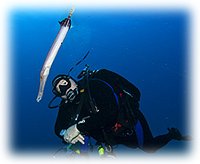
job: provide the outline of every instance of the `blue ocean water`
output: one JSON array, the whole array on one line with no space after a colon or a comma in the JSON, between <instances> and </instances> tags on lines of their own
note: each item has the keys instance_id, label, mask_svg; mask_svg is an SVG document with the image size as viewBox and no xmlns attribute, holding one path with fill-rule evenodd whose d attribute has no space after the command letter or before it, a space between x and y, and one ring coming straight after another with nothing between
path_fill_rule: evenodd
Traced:
<instances>
[{"instance_id":1,"label":"blue ocean water","mask_svg":"<svg viewBox=\"0 0 200 164\"><path fill-rule=\"evenodd\" d=\"M12 11L10 15L11 43L11 62L12 70L11 75L12 87L12 91L11 128L12 137L11 144L13 149L17 151L24 151L55 150L62 145L61 140L54 135L54 125L57 114L57 109L53 110L48 109L47 105L53 96L51 89L51 80L58 74L63 73L67 73L72 66L90 49L92 49L90 54L85 61L71 73L75 77L87 63L94 69L106 68L122 75L138 87L141 92L140 108L148 121L151 129L154 136L167 132L167 127L178 127L183 134L188 134L189 116L190 112L187 106L188 92L187 82L188 78L188 32L189 20L187 11L137 11L131 10L123 11L111 10L76 10L72 18L72 26L53 64L47 81L43 98L39 104L36 101L39 85L39 77L42 66L48 52L60 28L58 22L65 18L69 14L65 11L60 9L56 10L26 9L17 9ZM166 146L163 150L173 150L180 151L186 149L186 143L173 141Z\"/></svg>"}]
</instances>

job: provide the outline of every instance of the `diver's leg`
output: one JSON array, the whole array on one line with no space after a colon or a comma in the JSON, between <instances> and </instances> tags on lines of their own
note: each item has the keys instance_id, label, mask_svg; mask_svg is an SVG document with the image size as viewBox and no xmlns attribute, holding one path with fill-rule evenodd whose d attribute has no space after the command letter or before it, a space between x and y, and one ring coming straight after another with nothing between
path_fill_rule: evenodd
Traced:
<instances>
[{"instance_id":1,"label":"diver's leg","mask_svg":"<svg viewBox=\"0 0 200 164\"><path fill-rule=\"evenodd\" d=\"M146 146L147 151L151 151L153 152L161 148L167 144L168 144L168 142L172 140L171 135L170 137L169 133L161 135L160 135L153 138L152 143L148 144L147 148Z\"/></svg>"},{"instance_id":2,"label":"diver's leg","mask_svg":"<svg viewBox=\"0 0 200 164\"><path fill-rule=\"evenodd\" d=\"M153 141L153 145L152 150L156 151L157 150L166 145L169 141L174 140L179 140L177 141L184 140L184 138L181 134L177 128L168 128L168 133L164 134L165 135L160 135L154 138Z\"/></svg>"},{"instance_id":3,"label":"diver's leg","mask_svg":"<svg viewBox=\"0 0 200 164\"><path fill-rule=\"evenodd\" d=\"M153 142L153 136L149 126L144 116L141 112L142 111L137 110L137 114L138 122L139 120L143 130L143 145L140 145L139 147L144 150L145 149L148 147L152 147L151 146Z\"/></svg>"},{"instance_id":4,"label":"diver's leg","mask_svg":"<svg viewBox=\"0 0 200 164\"><path fill-rule=\"evenodd\" d=\"M153 152L159 149L164 146L170 141L174 139L175 140L183 140L183 137L177 128L168 128L168 133L154 137L153 136L150 129L148 124L143 114L139 111L138 116L138 118L141 124L143 129L143 133L144 141L143 146L141 148L142 150L150 152Z\"/></svg>"},{"instance_id":5,"label":"diver's leg","mask_svg":"<svg viewBox=\"0 0 200 164\"><path fill-rule=\"evenodd\" d=\"M164 146L170 141L172 140L172 137L170 133L164 134L165 135L160 135L156 137L153 137L152 133L148 124L143 114L139 111L138 112L138 118L142 126L143 130L143 136L144 140L143 144L140 148L145 151L152 152L153 152Z\"/></svg>"}]
</instances>

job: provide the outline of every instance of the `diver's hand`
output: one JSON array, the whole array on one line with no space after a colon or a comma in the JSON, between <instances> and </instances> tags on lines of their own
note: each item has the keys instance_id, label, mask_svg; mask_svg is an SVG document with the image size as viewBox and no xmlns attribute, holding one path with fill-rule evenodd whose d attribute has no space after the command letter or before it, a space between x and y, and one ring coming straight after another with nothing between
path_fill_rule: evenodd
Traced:
<instances>
[{"instance_id":1,"label":"diver's hand","mask_svg":"<svg viewBox=\"0 0 200 164\"><path fill-rule=\"evenodd\" d=\"M73 125L67 129L65 133L63 139L64 137L64 140L68 143L74 144L79 141L80 143L84 144L84 137L81 135L79 130L77 129L76 125L77 124Z\"/></svg>"}]
</instances>

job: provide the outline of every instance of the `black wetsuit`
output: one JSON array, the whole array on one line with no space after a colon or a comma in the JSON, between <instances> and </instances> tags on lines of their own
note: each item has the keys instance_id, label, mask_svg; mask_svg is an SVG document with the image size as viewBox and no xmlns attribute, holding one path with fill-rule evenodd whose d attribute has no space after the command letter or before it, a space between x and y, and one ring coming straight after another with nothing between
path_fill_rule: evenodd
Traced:
<instances>
[{"instance_id":1,"label":"black wetsuit","mask_svg":"<svg viewBox=\"0 0 200 164\"><path fill-rule=\"evenodd\" d=\"M139 100L140 94L138 90L134 88L131 84L124 79L121 81L127 85L132 87L128 87L136 90L136 94L139 94L138 96L129 97L123 99L123 94L119 93L116 94L111 86L102 80L96 79L98 78L94 78L89 80L89 86L92 99L93 103L97 108L97 113L94 112L91 106L90 99L88 96L88 92L87 87L85 83L79 82L79 91L84 90L84 92L80 93L78 97L71 103L70 102L66 103L61 102L61 105L58 114L55 126L55 132L60 138L64 138L60 134L61 129L66 129L77 122L77 129L82 133L88 135L92 137L98 141L114 145L117 144L123 144L130 147L139 147L146 151L153 151L158 149L168 143L172 138L169 133L155 137L153 137L147 122L143 115L139 109ZM132 108L134 112L129 115L129 117L134 117L132 122L134 131L128 135L124 136L116 135L113 130L113 128L116 123L121 117L119 117L122 110L126 110L126 108ZM119 78L122 78L114 73L114 77L111 71L103 70L103 73L112 74L109 76L115 83L116 81L120 84ZM76 122L74 121L78 112L78 119ZM103 74L100 71L99 75ZM122 104L124 100L126 103ZM120 99L119 95L122 97Z\"/></svg>"},{"instance_id":2,"label":"black wetsuit","mask_svg":"<svg viewBox=\"0 0 200 164\"><path fill-rule=\"evenodd\" d=\"M96 140L101 142L105 142L104 137L104 135L102 131L104 129L110 129L115 123L117 118L118 112L118 107L115 96L113 94L112 88L109 87L109 86L102 82L98 80L90 80L89 84L91 89L91 95L94 103L97 108L98 112L94 113L91 108L92 108L89 102L89 99L87 95L87 87L82 87L79 83L80 90L84 88L84 92L79 95L73 102L74 103L69 103L61 105L58 114L55 126L55 131L58 136L61 137L59 133L62 129L66 129L73 124L74 115L76 117L78 106L80 105L80 101L83 101L84 101L77 121L75 122L80 122L82 123L78 123L77 127L78 129L81 133L89 135L96 139ZM85 99L81 100L81 97Z\"/></svg>"}]
</instances>

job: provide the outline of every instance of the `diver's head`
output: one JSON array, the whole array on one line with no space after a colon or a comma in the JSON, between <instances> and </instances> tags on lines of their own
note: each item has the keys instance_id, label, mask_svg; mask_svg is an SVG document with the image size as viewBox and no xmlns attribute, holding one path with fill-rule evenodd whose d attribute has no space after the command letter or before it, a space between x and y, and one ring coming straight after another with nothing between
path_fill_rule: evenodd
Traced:
<instances>
[{"instance_id":1,"label":"diver's head","mask_svg":"<svg viewBox=\"0 0 200 164\"><path fill-rule=\"evenodd\" d=\"M53 89L52 91L56 96L61 97L61 98L66 100L72 102L78 94L78 86L74 79L72 77L65 75L59 75L55 77L52 82Z\"/></svg>"}]
</instances>

